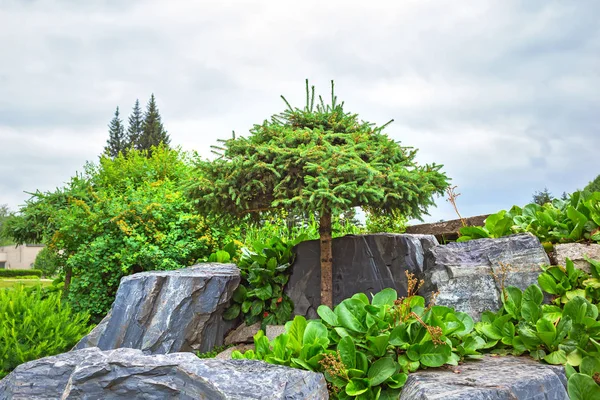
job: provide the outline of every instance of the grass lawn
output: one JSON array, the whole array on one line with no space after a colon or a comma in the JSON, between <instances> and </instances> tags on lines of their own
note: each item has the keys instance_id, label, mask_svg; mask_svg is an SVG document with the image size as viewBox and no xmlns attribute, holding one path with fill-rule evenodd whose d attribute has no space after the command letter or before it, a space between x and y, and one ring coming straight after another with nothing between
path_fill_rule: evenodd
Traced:
<instances>
[{"instance_id":1,"label":"grass lawn","mask_svg":"<svg viewBox=\"0 0 600 400\"><path fill-rule=\"evenodd\" d=\"M11 288L17 285L21 284L25 286L34 286L39 285L46 286L50 286L53 280L47 279L30 279L6 278L2 278L0 281L0 288Z\"/></svg>"}]
</instances>

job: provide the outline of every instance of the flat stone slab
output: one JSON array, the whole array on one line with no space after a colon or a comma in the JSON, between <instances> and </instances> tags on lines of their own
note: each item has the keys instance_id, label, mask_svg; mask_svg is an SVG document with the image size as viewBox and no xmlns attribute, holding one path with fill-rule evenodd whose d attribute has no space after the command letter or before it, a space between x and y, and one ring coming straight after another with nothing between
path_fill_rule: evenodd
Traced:
<instances>
[{"instance_id":1,"label":"flat stone slab","mask_svg":"<svg viewBox=\"0 0 600 400\"><path fill-rule=\"evenodd\" d=\"M565 400L569 399L566 388L567 382L563 367L553 366L542 364L528 357L499 357L486 356L480 361L469 361L457 367L432 369L410 373L399 400Z\"/></svg>"},{"instance_id":2,"label":"flat stone slab","mask_svg":"<svg viewBox=\"0 0 600 400\"><path fill-rule=\"evenodd\" d=\"M201 359L190 353L175 353L163 355L146 355L139 350L124 348L102 352L99 348L87 348L29 362L19 366L0 382L0 400L99 399L155 400L174 399L247 400L260 399L320 400L328 398L326 382L322 374L279 366L251 360L231 360Z\"/></svg>"},{"instance_id":3,"label":"flat stone slab","mask_svg":"<svg viewBox=\"0 0 600 400\"><path fill-rule=\"evenodd\" d=\"M495 239L480 239L432 247L425 252L424 273L421 277L425 282L419 293L427 298L434 292L439 292L436 304L451 307L457 311L466 312L477 321L484 310L498 310L502 304L500 296L502 286L516 286L523 290L532 284L537 284L537 278L542 271L540 267L551 263L538 238L530 234L518 234Z\"/></svg>"},{"instance_id":4,"label":"flat stone slab","mask_svg":"<svg viewBox=\"0 0 600 400\"><path fill-rule=\"evenodd\" d=\"M123 347L139 349L152 354L163 354L184 351L209 351L215 346L222 345L225 334L232 326L233 322L225 322L222 317L228 303L241 278L239 269L232 264L205 263L177 270L142 272L122 278L113 304L109 313L96 328L79 342L75 348L98 347L104 351Z\"/></svg>"}]
</instances>

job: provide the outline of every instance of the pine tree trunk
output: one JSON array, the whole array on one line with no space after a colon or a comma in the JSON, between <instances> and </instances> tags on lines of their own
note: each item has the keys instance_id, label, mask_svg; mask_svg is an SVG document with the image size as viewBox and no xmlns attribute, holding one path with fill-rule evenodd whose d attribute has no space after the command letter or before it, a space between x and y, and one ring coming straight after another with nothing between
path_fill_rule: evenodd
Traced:
<instances>
[{"instance_id":1,"label":"pine tree trunk","mask_svg":"<svg viewBox=\"0 0 600 400\"><path fill-rule=\"evenodd\" d=\"M63 296L65 296L68 294L70 286L72 274L72 269L69 267L65 267L65 278L63 290Z\"/></svg>"},{"instance_id":2,"label":"pine tree trunk","mask_svg":"<svg viewBox=\"0 0 600 400\"><path fill-rule=\"evenodd\" d=\"M332 284L333 280L332 271L332 244L331 211L326 211L320 218L319 232L320 234L320 249L321 271L321 304L329 306L331 309L333 306L333 295Z\"/></svg>"}]
</instances>

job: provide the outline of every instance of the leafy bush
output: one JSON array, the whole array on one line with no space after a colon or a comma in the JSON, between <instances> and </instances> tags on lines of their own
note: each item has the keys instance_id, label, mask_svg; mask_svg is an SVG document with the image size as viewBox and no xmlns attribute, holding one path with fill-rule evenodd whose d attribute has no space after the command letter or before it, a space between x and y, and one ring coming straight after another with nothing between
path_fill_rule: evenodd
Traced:
<instances>
[{"instance_id":1,"label":"leafy bush","mask_svg":"<svg viewBox=\"0 0 600 400\"><path fill-rule=\"evenodd\" d=\"M319 320L306 321L302 316L296 316L293 321L286 323L286 332L269 342L261 330L255 337L255 349L242 354L238 351L232 354L232 358L260 359L275 364L284 365L324 373L334 398L392 399L398 397L400 390L406 381L408 373L423 367L437 367L447 364L456 365L462 358L478 358L486 343L479 335L473 332L474 322L470 316L446 307L431 305L426 307L424 298L413 294L419 289L416 279L409 275L409 295L399 300L395 290L387 288L374 295L371 301L362 293L345 300L332 310L325 305L318 308Z\"/></svg>"},{"instance_id":2,"label":"leafy bush","mask_svg":"<svg viewBox=\"0 0 600 400\"><path fill-rule=\"evenodd\" d=\"M89 331L88 321L89 317L87 313L74 313L68 304L61 301L60 293L54 293L43 299L40 290L28 291L21 287L17 287L12 290L0 290L0 346L0 378L7 374L17 366L22 363L43 357L57 354L67 351Z\"/></svg>"},{"instance_id":3,"label":"leafy bush","mask_svg":"<svg viewBox=\"0 0 600 400\"><path fill-rule=\"evenodd\" d=\"M238 264L241 271L242 282L233 295L233 303L224 315L224 319L234 319L241 315L248 326L262 320L263 326L281 324L289 320L293 307L291 299L282 292L289 278L289 269L293 261L294 256L293 247L305 239L303 235L294 240L287 242L275 237L265 243L255 241L251 248L244 248Z\"/></svg>"},{"instance_id":4,"label":"leafy bush","mask_svg":"<svg viewBox=\"0 0 600 400\"><path fill-rule=\"evenodd\" d=\"M48 277L52 277L56 275L59 271L61 266L61 262L60 257L48 247L44 247L38 254L35 260L34 264L34 268L41 270L44 276Z\"/></svg>"},{"instance_id":5,"label":"leafy bush","mask_svg":"<svg viewBox=\"0 0 600 400\"><path fill-rule=\"evenodd\" d=\"M8 278L17 277L32 276L41 277L42 273L42 271L41 270L33 269L15 270L17 269L0 269L0 278Z\"/></svg>"},{"instance_id":6,"label":"leafy bush","mask_svg":"<svg viewBox=\"0 0 600 400\"><path fill-rule=\"evenodd\" d=\"M535 203L529 204L522 208L514 205L509 212L503 210L486 218L484 227L464 227L460 229L460 242L479 238L495 238L507 235L512 233L529 232L537 236L541 242L554 243L579 242L583 241L600 242L600 192L589 193L585 192L575 192L567 200L555 199L541 206Z\"/></svg>"}]
</instances>

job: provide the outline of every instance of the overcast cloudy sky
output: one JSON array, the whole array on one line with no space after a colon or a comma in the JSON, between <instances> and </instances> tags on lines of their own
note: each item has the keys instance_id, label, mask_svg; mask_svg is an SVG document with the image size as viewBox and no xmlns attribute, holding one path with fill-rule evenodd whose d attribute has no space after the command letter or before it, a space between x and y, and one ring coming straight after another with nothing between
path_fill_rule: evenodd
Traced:
<instances>
[{"instance_id":1,"label":"overcast cloudy sky","mask_svg":"<svg viewBox=\"0 0 600 400\"><path fill-rule=\"evenodd\" d=\"M29 197L24 191L51 190L65 182L89 160L96 161L107 139L107 125L118 105L126 118L137 97L144 104L153 92L173 144L208 156L216 139L228 137L233 129L240 134L284 107L279 95L284 94L294 104L302 105L306 77L326 94L329 80L334 79L339 97L346 101L347 108L374 123L396 120L386 132L394 139L419 149L418 161L442 163L460 192L459 207L464 216L488 213L529 202L534 191L547 187L556 195L583 187L600 172L600 2L595 0L561 1L542 0L452 1L399 0L391 1L306 0L300 1L238 1L0 0L0 201L15 209ZM455 218L450 205L440 198L428 221Z\"/></svg>"}]
</instances>

